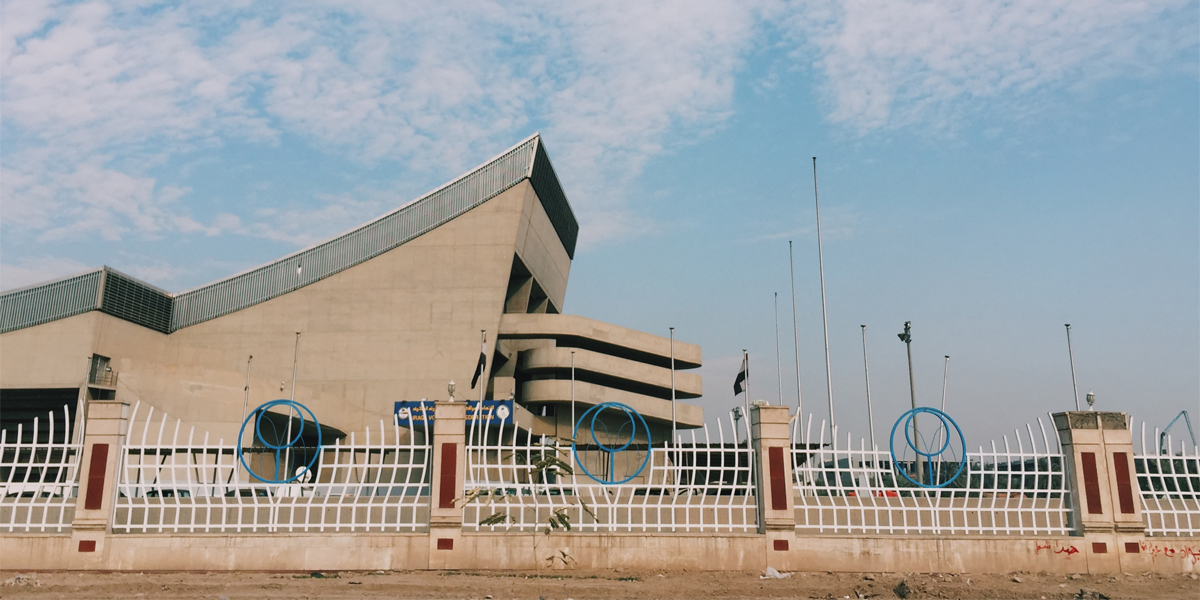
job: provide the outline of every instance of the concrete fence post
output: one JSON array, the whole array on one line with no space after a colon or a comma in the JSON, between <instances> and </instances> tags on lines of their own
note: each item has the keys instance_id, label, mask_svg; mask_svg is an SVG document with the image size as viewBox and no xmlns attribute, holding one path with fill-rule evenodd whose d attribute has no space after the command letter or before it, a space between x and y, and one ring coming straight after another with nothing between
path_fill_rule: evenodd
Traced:
<instances>
[{"instance_id":1,"label":"concrete fence post","mask_svg":"<svg viewBox=\"0 0 1200 600\"><path fill-rule=\"evenodd\" d=\"M1073 411L1053 414L1066 461L1065 470L1072 493L1071 504L1075 534L1086 538L1083 544L1090 572L1122 572L1122 563L1136 564L1142 561L1126 555L1138 554L1145 537L1145 526L1141 512L1140 494L1134 463L1132 437L1126 413L1118 412Z\"/></svg>"},{"instance_id":2,"label":"concrete fence post","mask_svg":"<svg viewBox=\"0 0 1200 600\"><path fill-rule=\"evenodd\" d=\"M755 475L757 484L758 522L758 532L766 536L766 565L782 570L795 567L788 562L790 551L795 544L795 525L792 453L789 424L789 415L787 406L759 405L751 407L751 436L755 459Z\"/></svg>"},{"instance_id":3,"label":"concrete fence post","mask_svg":"<svg viewBox=\"0 0 1200 600\"><path fill-rule=\"evenodd\" d=\"M79 489L74 516L70 551L75 559L66 561L81 568L100 568L103 564L106 537L111 531L118 477L119 459L128 429L129 405L125 402L92 400L88 404L83 451L80 461Z\"/></svg>"},{"instance_id":4,"label":"concrete fence post","mask_svg":"<svg viewBox=\"0 0 1200 600\"><path fill-rule=\"evenodd\" d=\"M457 559L460 553L465 552L461 540L463 517L463 504L466 458L465 402L437 401L435 405L435 414L433 428L433 453L431 487L429 567L433 569L456 568L462 561Z\"/></svg>"}]
</instances>

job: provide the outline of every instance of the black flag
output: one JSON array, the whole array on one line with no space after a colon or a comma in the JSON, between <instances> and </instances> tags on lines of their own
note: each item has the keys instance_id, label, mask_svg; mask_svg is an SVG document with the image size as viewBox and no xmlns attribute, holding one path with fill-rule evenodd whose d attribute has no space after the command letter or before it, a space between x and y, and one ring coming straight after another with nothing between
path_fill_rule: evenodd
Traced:
<instances>
[{"instance_id":1,"label":"black flag","mask_svg":"<svg viewBox=\"0 0 1200 600\"><path fill-rule=\"evenodd\" d=\"M746 382L748 378L748 355L744 355L741 370L737 376L734 383L734 389L735 395L746 392Z\"/></svg>"},{"instance_id":2,"label":"black flag","mask_svg":"<svg viewBox=\"0 0 1200 600\"><path fill-rule=\"evenodd\" d=\"M481 375L486 367L486 334L485 332L481 345L481 350L477 366L472 379L471 385L471 389L475 389L476 386Z\"/></svg>"}]
</instances>

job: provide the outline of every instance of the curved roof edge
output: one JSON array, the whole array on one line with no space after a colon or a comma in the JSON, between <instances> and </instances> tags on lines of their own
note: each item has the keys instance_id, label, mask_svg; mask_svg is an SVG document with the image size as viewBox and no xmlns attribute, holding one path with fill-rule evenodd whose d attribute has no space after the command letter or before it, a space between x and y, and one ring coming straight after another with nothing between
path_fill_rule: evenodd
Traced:
<instances>
[{"instance_id":1,"label":"curved roof edge","mask_svg":"<svg viewBox=\"0 0 1200 600\"><path fill-rule=\"evenodd\" d=\"M7 332L98 309L130 321L167 333L235 312L282 295L321 280L391 250L447 222L529 178L569 256L573 259L579 227L537 132L511 148L456 179L383 216L329 240L242 273L177 294L171 295L127 276L120 277L121 295L151 299L149 306L142 301L115 310L108 303L108 287L119 282L101 276L108 268L0 294L0 332Z\"/></svg>"}]
</instances>

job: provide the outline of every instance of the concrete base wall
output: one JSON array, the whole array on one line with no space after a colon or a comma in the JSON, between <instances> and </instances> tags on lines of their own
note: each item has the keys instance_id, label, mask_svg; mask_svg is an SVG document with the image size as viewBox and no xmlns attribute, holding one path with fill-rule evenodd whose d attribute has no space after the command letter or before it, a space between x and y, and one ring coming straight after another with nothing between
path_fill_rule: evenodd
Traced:
<instances>
[{"instance_id":1,"label":"concrete base wall","mask_svg":"<svg viewBox=\"0 0 1200 600\"><path fill-rule=\"evenodd\" d=\"M860 538L842 537L795 537L786 532L755 535L672 534L668 535L614 534L558 534L536 537L526 534L474 534L454 532L452 549L437 549L440 534L204 535L106 535L97 544L95 552L79 552L78 540L69 535L6 535L0 539L0 566L5 570L297 570L399 570L414 569L523 570L536 568L535 555L544 567L564 568L563 562L547 560L565 551L578 569L676 569L759 571L771 566L782 571L1007 573L1016 571L1066 573L1149 572L1174 573L1200 571L1200 539L1125 540L1113 535L1095 537L945 538L905 536Z\"/></svg>"}]
</instances>

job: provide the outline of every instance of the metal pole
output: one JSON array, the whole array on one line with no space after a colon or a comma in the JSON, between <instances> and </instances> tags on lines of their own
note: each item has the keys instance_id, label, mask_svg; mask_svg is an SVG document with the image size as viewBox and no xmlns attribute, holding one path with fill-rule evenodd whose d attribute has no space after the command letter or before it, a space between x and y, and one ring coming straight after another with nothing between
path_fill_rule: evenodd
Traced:
<instances>
[{"instance_id":1,"label":"metal pole","mask_svg":"<svg viewBox=\"0 0 1200 600\"><path fill-rule=\"evenodd\" d=\"M671 446L674 447L676 442L677 436L676 405L675 372L675 364L673 346L673 337L674 327L669 327L670 333L670 360L671 382L671 401L672 427Z\"/></svg>"},{"instance_id":2,"label":"metal pole","mask_svg":"<svg viewBox=\"0 0 1200 600\"><path fill-rule=\"evenodd\" d=\"M816 157L813 157L814 189L819 257L821 294L822 298L822 311L824 330L824 337L827 379L827 389L830 419L830 426L831 436L835 435L835 420L832 389L828 327L826 297L823 264L823 252L819 212L819 197L817 183Z\"/></svg>"},{"instance_id":3,"label":"metal pole","mask_svg":"<svg viewBox=\"0 0 1200 600\"><path fill-rule=\"evenodd\" d=\"M285 450L285 463L287 471L285 473L285 479L291 478L291 453L292 413L294 406L289 405L288 415L288 423L285 443L288 444ZM291 388L290 401L294 403L297 374L298 356L298 345L301 332L296 332L294 348L293 375ZM298 415L302 416L297 410Z\"/></svg>"},{"instance_id":4,"label":"metal pole","mask_svg":"<svg viewBox=\"0 0 1200 600\"><path fill-rule=\"evenodd\" d=\"M247 371L246 382L244 390L244 399L241 423L244 425L246 420L246 416L248 409L248 398L250 385L251 371L251 365L253 356L249 355L247 363ZM240 481L239 476L240 472L241 456L235 457L234 468L235 469L234 478L235 483ZM239 452L241 451L242 443L241 432L242 434L242 426L239 426L239 437L238 444Z\"/></svg>"},{"instance_id":5,"label":"metal pole","mask_svg":"<svg viewBox=\"0 0 1200 600\"><path fill-rule=\"evenodd\" d=\"M1068 347L1071 370L1076 411L1081 411L1075 371L1073 360L1073 354L1071 344L1071 339L1070 335L1071 331L1071 324L1065 324L1066 331L1067 335Z\"/></svg>"},{"instance_id":6,"label":"metal pole","mask_svg":"<svg viewBox=\"0 0 1200 600\"><path fill-rule=\"evenodd\" d=\"M942 412L945 412L946 404L946 398L948 378L948 364L950 357L949 355L945 355L944 368L944 373L943 390L941 408Z\"/></svg>"},{"instance_id":7,"label":"metal pole","mask_svg":"<svg viewBox=\"0 0 1200 600\"><path fill-rule=\"evenodd\" d=\"M479 420L480 410L484 409L484 392L487 388L487 380L491 378L491 373L487 372L487 329L479 329L480 346L484 355L484 371L479 373L479 377L484 378L479 386L479 406L475 406L475 420Z\"/></svg>"},{"instance_id":8,"label":"metal pole","mask_svg":"<svg viewBox=\"0 0 1200 600\"><path fill-rule=\"evenodd\" d=\"M779 405L783 406L782 389L782 380L781 361L780 348L779 327L778 304L778 293L774 292L774 299L775 324L777 361L777 384Z\"/></svg>"},{"instance_id":9,"label":"metal pole","mask_svg":"<svg viewBox=\"0 0 1200 600\"><path fill-rule=\"evenodd\" d=\"M861 325L862 333L864 360L864 369L866 385L866 389L868 413L870 439L872 450L876 449L875 433L873 421L873 410L869 379L869 368L867 354L867 344L865 335L866 325Z\"/></svg>"},{"instance_id":10,"label":"metal pole","mask_svg":"<svg viewBox=\"0 0 1200 600\"><path fill-rule=\"evenodd\" d=\"M915 395L915 387L913 373L913 366L911 352L911 321L906 321L904 325L904 332L898 336L906 345L910 383L910 388L911 408L915 410L916 406ZM920 440L916 415L913 415L912 421L913 425L913 444L920 448ZM916 460L918 481L923 481L921 454L918 452L916 456Z\"/></svg>"},{"instance_id":11,"label":"metal pole","mask_svg":"<svg viewBox=\"0 0 1200 600\"><path fill-rule=\"evenodd\" d=\"M570 385L571 421L569 430L572 434L572 442L574 445L575 439L575 397L574 393L575 373L575 350L571 350L571 381ZM575 453L573 450L570 454L570 458L572 470L572 480L574 480L574 473L575 465L574 461Z\"/></svg>"},{"instance_id":12,"label":"metal pole","mask_svg":"<svg viewBox=\"0 0 1200 600\"><path fill-rule=\"evenodd\" d=\"M802 398L800 374L800 364L798 338L798 322L797 318L794 269L794 261L792 248L793 244L789 239L789 258L792 300L793 320L794 345L796 364L797 398L797 412L798 418L801 424L800 428L801 444L805 442L805 433L803 424L804 416L802 406Z\"/></svg>"},{"instance_id":13,"label":"metal pole","mask_svg":"<svg viewBox=\"0 0 1200 600\"><path fill-rule=\"evenodd\" d=\"M744 359L746 366L746 380L744 400L747 437L747 447L750 446L750 388L750 379L748 363L748 353L747 349L743 349Z\"/></svg>"}]
</instances>

